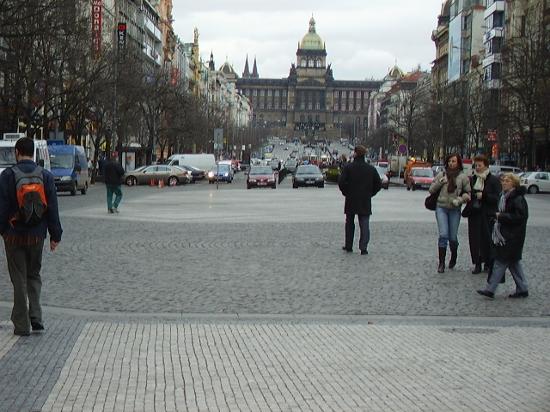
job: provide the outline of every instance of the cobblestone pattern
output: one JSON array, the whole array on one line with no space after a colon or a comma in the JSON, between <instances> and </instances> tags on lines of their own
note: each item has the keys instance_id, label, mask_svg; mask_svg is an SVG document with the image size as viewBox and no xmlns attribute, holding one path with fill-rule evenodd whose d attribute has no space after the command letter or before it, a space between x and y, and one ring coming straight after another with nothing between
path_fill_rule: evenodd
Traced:
<instances>
[{"instance_id":1,"label":"cobblestone pattern","mask_svg":"<svg viewBox=\"0 0 550 412\"><path fill-rule=\"evenodd\" d=\"M48 305L100 311L141 312L311 314L365 314L495 316L550 316L550 253L539 253L540 248L547 248L548 227L529 227L525 250L524 264L530 287L530 298L523 300L510 300L505 297L514 290L511 278L497 292L497 299L490 301L476 294L475 290L484 286L486 274L472 276L467 241L467 224L461 224L458 267L443 274L436 274L436 223L373 222L369 256L342 252L343 223L231 224L180 223L175 225L154 223L118 221L115 225L103 220L64 218L65 228L78 227L78 231L67 229L63 245L55 254L45 251L43 270L43 303ZM10 301L12 292L8 276L0 276L0 301ZM0 253L0 272L8 273L2 249Z\"/></svg>"},{"instance_id":2,"label":"cobblestone pattern","mask_svg":"<svg viewBox=\"0 0 550 412\"><path fill-rule=\"evenodd\" d=\"M93 410L129 411L214 411L486 411L550 411L550 375L549 328L456 328L364 325L262 323L248 324L115 323L91 322L84 328L42 410L46 411Z\"/></svg>"},{"instance_id":3,"label":"cobblestone pattern","mask_svg":"<svg viewBox=\"0 0 550 412\"><path fill-rule=\"evenodd\" d=\"M1 323L0 331L0 411L39 411L56 383L67 358L70 354L84 324L77 321L53 321L46 324L47 329L45 333L38 334L34 333L28 337L17 337L13 335L13 326L9 323Z\"/></svg>"}]
</instances>

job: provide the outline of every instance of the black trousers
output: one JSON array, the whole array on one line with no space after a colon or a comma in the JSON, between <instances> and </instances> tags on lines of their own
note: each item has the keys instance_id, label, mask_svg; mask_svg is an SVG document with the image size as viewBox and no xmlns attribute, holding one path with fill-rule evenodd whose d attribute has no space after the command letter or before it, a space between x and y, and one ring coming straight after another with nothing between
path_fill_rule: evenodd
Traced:
<instances>
[{"instance_id":1,"label":"black trousers","mask_svg":"<svg viewBox=\"0 0 550 412\"><path fill-rule=\"evenodd\" d=\"M482 213L472 215L468 219L468 233L470 252L473 265L474 264L480 264L484 263L491 265L492 261L491 252L491 238L492 226L489 222L489 219Z\"/></svg>"},{"instance_id":2,"label":"black trousers","mask_svg":"<svg viewBox=\"0 0 550 412\"><path fill-rule=\"evenodd\" d=\"M40 302L41 289L42 283L40 274L44 239L37 244L29 245L16 245L5 242L5 247L8 269L14 292L14 302L11 317L13 323L16 331L25 332L29 332L31 328L31 322L42 323L42 312Z\"/></svg>"},{"instance_id":3,"label":"black trousers","mask_svg":"<svg viewBox=\"0 0 550 412\"><path fill-rule=\"evenodd\" d=\"M369 225L370 215L357 215L358 217L360 231L359 248L361 250L367 250L367 247L370 240L370 230ZM355 214L346 214L345 235L345 247L352 250L354 237L355 229Z\"/></svg>"}]
</instances>

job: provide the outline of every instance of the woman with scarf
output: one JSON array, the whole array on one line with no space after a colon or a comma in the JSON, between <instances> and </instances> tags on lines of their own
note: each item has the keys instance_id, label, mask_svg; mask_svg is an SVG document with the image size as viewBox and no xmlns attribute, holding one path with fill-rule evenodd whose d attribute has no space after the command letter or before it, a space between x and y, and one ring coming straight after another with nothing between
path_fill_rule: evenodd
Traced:
<instances>
[{"instance_id":1,"label":"woman with scarf","mask_svg":"<svg viewBox=\"0 0 550 412\"><path fill-rule=\"evenodd\" d=\"M461 217L461 206L470 200L470 183L468 178L463 171L462 160L459 154L452 154L447 156L445 163L445 170L439 173L434 179L429 189L429 193L434 193L439 192L435 214L438 227L439 236L438 241L438 252L439 258L438 269L438 273L443 273L445 268L445 263L447 244L449 245L451 255L448 267L452 269L456 265L458 245L458 229Z\"/></svg>"},{"instance_id":2,"label":"woman with scarf","mask_svg":"<svg viewBox=\"0 0 550 412\"><path fill-rule=\"evenodd\" d=\"M502 191L499 201L492 233L492 239L495 257L491 274L486 288L476 291L481 295L493 298L498 285L506 270L509 269L516 285L516 292L508 296L511 298L523 298L528 297L528 286L521 263L523 246L525 240L528 215L528 206L524 196L525 188L520 186L520 178L512 173L508 173L502 176Z\"/></svg>"},{"instance_id":3,"label":"woman with scarf","mask_svg":"<svg viewBox=\"0 0 550 412\"><path fill-rule=\"evenodd\" d=\"M478 274L482 272L482 265L484 262L484 271L489 272L492 266L491 247L492 220L489 216L494 216L497 210L498 202L501 190L500 180L489 172L489 163L487 157L483 155L479 155L474 158L474 173L470 180L472 191L472 199L466 206L462 215L468 218L468 232L470 251L472 261L474 268L471 274Z\"/></svg>"}]
</instances>

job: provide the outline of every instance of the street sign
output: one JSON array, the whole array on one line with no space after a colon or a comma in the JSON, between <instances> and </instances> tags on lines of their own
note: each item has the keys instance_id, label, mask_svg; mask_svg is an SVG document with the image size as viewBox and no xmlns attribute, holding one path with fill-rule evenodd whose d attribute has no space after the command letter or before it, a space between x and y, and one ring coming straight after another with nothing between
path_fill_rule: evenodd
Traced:
<instances>
[{"instance_id":1,"label":"street sign","mask_svg":"<svg viewBox=\"0 0 550 412\"><path fill-rule=\"evenodd\" d=\"M407 146L404 144L400 144L398 148L399 153L402 154L406 154L407 152Z\"/></svg>"}]
</instances>

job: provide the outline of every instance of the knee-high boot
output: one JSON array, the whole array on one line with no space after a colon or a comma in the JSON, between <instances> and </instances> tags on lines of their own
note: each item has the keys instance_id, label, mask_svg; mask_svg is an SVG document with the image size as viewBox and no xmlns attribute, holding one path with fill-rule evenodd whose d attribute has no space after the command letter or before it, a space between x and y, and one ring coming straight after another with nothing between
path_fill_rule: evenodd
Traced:
<instances>
[{"instance_id":1,"label":"knee-high boot","mask_svg":"<svg viewBox=\"0 0 550 412\"><path fill-rule=\"evenodd\" d=\"M457 260L457 254L458 246L458 242L452 241L449 242L449 243L451 254L451 255L448 267L451 269L455 267Z\"/></svg>"},{"instance_id":2,"label":"knee-high boot","mask_svg":"<svg viewBox=\"0 0 550 412\"><path fill-rule=\"evenodd\" d=\"M446 248L447 247L439 247L438 249L439 255L439 259L438 270L437 268L438 273L444 273L445 266Z\"/></svg>"}]
</instances>

